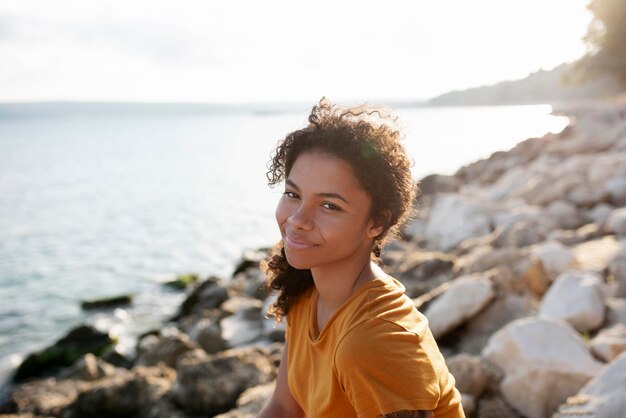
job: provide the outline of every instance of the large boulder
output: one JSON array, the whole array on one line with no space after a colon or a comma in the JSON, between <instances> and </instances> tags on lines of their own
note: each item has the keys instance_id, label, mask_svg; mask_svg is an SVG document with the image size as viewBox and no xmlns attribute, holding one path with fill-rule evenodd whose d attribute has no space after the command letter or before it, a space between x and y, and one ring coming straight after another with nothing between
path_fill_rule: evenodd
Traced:
<instances>
[{"instance_id":1,"label":"large boulder","mask_svg":"<svg viewBox=\"0 0 626 418\"><path fill-rule=\"evenodd\" d=\"M63 410L74 402L80 393L88 387L88 383L83 381L67 380L60 380L53 378L48 378L44 379L39 379L16 385L11 392L7 404L11 406L12 411L21 414L32 414L44 416L58 416Z\"/></svg>"},{"instance_id":2,"label":"large boulder","mask_svg":"<svg viewBox=\"0 0 626 418\"><path fill-rule=\"evenodd\" d=\"M178 403L184 406L185 410L192 414L207 415L214 415L225 412L236 407L236 402L239 396L248 388L269 382L275 378L275 370L270 362L268 352L264 349L251 347L230 350L214 355L207 355L202 352L194 352L190 353L180 360L177 369L177 378L172 391L174 397Z\"/></svg>"},{"instance_id":3,"label":"large boulder","mask_svg":"<svg viewBox=\"0 0 626 418\"><path fill-rule=\"evenodd\" d=\"M604 299L601 280L598 276L592 273L580 271L568 271L558 276L554 283L545 295L539 311L540 314L559 318L568 322L581 332L591 331L600 327L604 321L605 315Z\"/></svg>"},{"instance_id":4,"label":"large boulder","mask_svg":"<svg viewBox=\"0 0 626 418\"><path fill-rule=\"evenodd\" d=\"M526 416L534 418L547 418L570 396L576 393L588 381L599 373L602 364L593 359L584 342L571 326L565 322L555 318L542 318L535 317L514 321L493 335L482 354L487 359L503 369L505 375L500 387L509 404Z\"/></svg>"},{"instance_id":5,"label":"large boulder","mask_svg":"<svg viewBox=\"0 0 626 418\"><path fill-rule=\"evenodd\" d=\"M424 313L429 320L429 324L431 331L436 339L441 337L474 316L490 303L495 295L491 281L485 278L478 276L462 276L452 281L449 287L442 296L436 299L429 305Z\"/></svg>"},{"instance_id":6,"label":"large boulder","mask_svg":"<svg viewBox=\"0 0 626 418\"><path fill-rule=\"evenodd\" d=\"M166 327L157 334L149 334L140 339L137 345L137 356L136 365L153 366L162 362L173 368L175 367L179 358L184 354L199 347L188 336L176 328L172 327Z\"/></svg>"},{"instance_id":7,"label":"large boulder","mask_svg":"<svg viewBox=\"0 0 626 418\"><path fill-rule=\"evenodd\" d=\"M168 367L161 365L157 367L147 367L139 366L129 371L125 371L97 382L88 389L79 394L76 400L60 414L59 418L82 418L86 417L97 418L120 417L150 417L155 408L171 389L176 373ZM172 418L177 415L171 414Z\"/></svg>"},{"instance_id":8,"label":"large boulder","mask_svg":"<svg viewBox=\"0 0 626 418\"><path fill-rule=\"evenodd\" d=\"M566 403L559 408L559 412L553 418L564 418L576 416L580 417L599 418L620 418L626 416L626 393L624 389L626 386L626 351L609 364L595 377L591 380L574 396L568 398Z\"/></svg>"},{"instance_id":9,"label":"large boulder","mask_svg":"<svg viewBox=\"0 0 626 418\"><path fill-rule=\"evenodd\" d=\"M492 228L491 210L482 202L475 199L455 194L444 194L436 196L429 215L424 233L429 246L444 251L451 250L464 240L473 237L485 235L491 232Z\"/></svg>"},{"instance_id":10,"label":"large boulder","mask_svg":"<svg viewBox=\"0 0 626 418\"><path fill-rule=\"evenodd\" d=\"M41 351L29 355L21 364L18 368L13 378L15 382L21 381L27 378L49 376L53 375L62 369L71 365L85 354L92 353L97 356L101 356L107 351L113 348L115 341L108 333L100 331L94 327L89 325L82 325L73 329L66 335L52 345Z\"/></svg>"}]
</instances>

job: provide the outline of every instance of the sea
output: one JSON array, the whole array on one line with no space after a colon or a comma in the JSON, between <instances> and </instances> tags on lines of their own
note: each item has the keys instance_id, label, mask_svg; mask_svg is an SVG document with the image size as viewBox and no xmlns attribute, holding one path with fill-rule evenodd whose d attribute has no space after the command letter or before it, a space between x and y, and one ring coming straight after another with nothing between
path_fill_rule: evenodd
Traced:
<instances>
[{"instance_id":1,"label":"sea","mask_svg":"<svg viewBox=\"0 0 626 418\"><path fill-rule=\"evenodd\" d=\"M274 221L274 208L282 191L267 187L266 170L273 148L287 133L305 126L310 108L309 104L240 104L218 105L198 104L56 103L0 104L0 385L29 353L44 348L78 325L87 322L118 336L121 350L131 354L138 335L165 323L184 298L184 293L166 288L163 282L183 273L194 272L203 277L214 275L228 280L243 252L273 245L280 237ZM554 115L550 105L458 107L434 107L404 103L392 105L404 130L406 150L414 162L412 172L416 180L433 173L452 174L461 167L499 150L508 150L524 139L562 130L569 122L567 117ZM80 309L80 301L120 295L131 294L135 297L131 306L106 311L86 312Z\"/></svg>"}]
</instances>

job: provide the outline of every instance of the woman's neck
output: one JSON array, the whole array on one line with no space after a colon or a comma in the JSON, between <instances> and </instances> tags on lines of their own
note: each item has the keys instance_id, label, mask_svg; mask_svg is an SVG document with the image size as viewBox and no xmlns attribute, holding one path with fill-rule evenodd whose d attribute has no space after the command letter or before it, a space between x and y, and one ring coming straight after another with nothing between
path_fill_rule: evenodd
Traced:
<instances>
[{"instance_id":1,"label":"woman's neck","mask_svg":"<svg viewBox=\"0 0 626 418\"><path fill-rule=\"evenodd\" d=\"M324 266L312 269L312 275L318 294L318 303L323 309L329 317L340 308L343 303L359 288L376 277L375 271L380 271L371 261L369 252L366 257L356 257L340 266Z\"/></svg>"}]
</instances>

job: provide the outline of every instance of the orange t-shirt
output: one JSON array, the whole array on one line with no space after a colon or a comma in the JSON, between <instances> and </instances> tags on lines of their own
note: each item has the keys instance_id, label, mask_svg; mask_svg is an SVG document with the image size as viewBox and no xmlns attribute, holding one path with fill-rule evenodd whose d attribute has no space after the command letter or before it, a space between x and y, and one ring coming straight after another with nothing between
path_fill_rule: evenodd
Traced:
<instances>
[{"instance_id":1,"label":"orange t-shirt","mask_svg":"<svg viewBox=\"0 0 626 418\"><path fill-rule=\"evenodd\" d=\"M455 380L448 370L444 360L428 327L428 321L415 307L411 299L404 295L404 287L392 277L374 279L367 283L347 300L328 322L320 334L317 330L316 310L318 293L314 287L308 291L290 309L287 320L288 360L288 384L292 395L309 418L353 417L368 418L403 410L432 410L435 417L457 418L465 416L460 403L460 393L454 388Z\"/></svg>"}]
</instances>

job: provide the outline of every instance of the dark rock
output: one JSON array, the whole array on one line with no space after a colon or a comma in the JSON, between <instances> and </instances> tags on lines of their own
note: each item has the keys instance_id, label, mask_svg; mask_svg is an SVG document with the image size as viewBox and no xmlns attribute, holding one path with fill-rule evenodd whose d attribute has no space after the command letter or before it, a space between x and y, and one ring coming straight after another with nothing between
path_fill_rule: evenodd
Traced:
<instances>
[{"instance_id":1,"label":"dark rock","mask_svg":"<svg viewBox=\"0 0 626 418\"><path fill-rule=\"evenodd\" d=\"M68 379L88 381L93 381L104 377L113 375L115 372L115 367L96 357L92 354L88 353L68 368L63 370L58 377L61 379Z\"/></svg>"},{"instance_id":2,"label":"dark rock","mask_svg":"<svg viewBox=\"0 0 626 418\"><path fill-rule=\"evenodd\" d=\"M213 415L225 412L236 407L237 398L248 388L269 382L275 378L275 370L270 362L267 350L252 347L230 350L211 356L195 351L180 359L177 369L177 379L172 391L177 402L184 407L186 411L192 414Z\"/></svg>"},{"instance_id":3,"label":"dark rock","mask_svg":"<svg viewBox=\"0 0 626 418\"><path fill-rule=\"evenodd\" d=\"M179 358L187 352L198 348L196 344L190 340L188 336L175 328L166 328L158 335L150 334L140 339L137 345L137 357L136 364L146 366L153 366L162 362L171 367L175 367Z\"/></svg>"},{"instance_id":4,"label":"dark rock","mask_svg":"<svg viewBox=\"0 0 626 418\"><path fill-rule=\"evenodd\" d=\"M108 334L99 331L92 326L82 325L70 331L65 337L63 337L51 346L39 352L31 354L26 358L18 368L13 378L13 382L18 382L31 377L41 377L54 375L61 369L69 366L85 354L92 353L97 356L101 356L108 350L112 348L115 342Z\"/></svg>"},{"instance_id":5,"label":"dark rock","mask_svg":"<svg viewBox=\"0 0 626 418\"><path fill-rule=\"evenodd\" d=\"M233 273L233 276L235 276L246 271L251 268L258 268L261 261L267 257L268 250L263 249L258 251L245 251L241 259L238 264L237 264Z\"/></svg>"},{"instance_id":6,"label":"dark rock","mask_svg":"<svg viewBox=\"0 0 626 418\"><path fill-rule=\"evenodd\" d=\"M221 282L221 280L215 277L210 277L198 285L185 300L182 304L178 312L172 320L178 320L190 314L201 314L203 310L206 310L219 307L221 304L229 298L228 290Z\"/></svg>"},{"instance_id":7,"label":"dark rock","mask_svg":"<svg viewBox=\"0 0 626 418\"><path fill-rule=\"evenodd\" d=\"M420 195L421 196L437 193L448 193L457 192L461 183L458 178L452 175L432 174L421 179L419 183Z\"/></svg>"},{"instance_id":8,"label":"dark rock","mask_svg":"<svg viewBox=\"0 0 626 418\"><path fill-rule=\"evenodd\" d=\"M129 294L125 294L127 295L122 295L94 300L90 301L85 301L81 302L81 307L83 310L100 309L109 309L114 308L120 306L124 306L132 304L133 299L133 295Z\"/></svg>"},{"instance_id":9,"label":"dark rock","mask_svg":"<svg viewBox=\"0 0 626 418\"><path fill-rule=\"evenodd\" d=\"M165 396L170 390L175 377L175 372L166 366L152 367L143 367L139 366L130 371L125 371L114 376L99 381L88 389L79 394L75 401L61 412L60 418L78 418L139 417L146 416L153 405Z\"/></svg>"},{"instance_id":10,"label":"dark rock","mask_svg":"<svg viewBox=\"0 0 626 418\"><path fill-rule=\"evenodd\" d=\"M175 289L182 290L186 289L189 286L197 282L199 278L198 274L192 273L185 274L179 275L174 279L169 281L164 282L164 285Z\"/></svg>"},{"instance_id":11,"label":"dark rock","mask_svg":"<svg viewBox=\"0 0 626 418\"><path fill-rule=\"evenodd\" d=\"M81 391L88 387L88 383L86 382L67 380L58 380L54 378L47 378L24 383L16 386L10 394L9 403L12 408L12 412L23 414L33 414L47 416L58 416L62 410L74 402Z\"/></svg>"}]
</instances>

